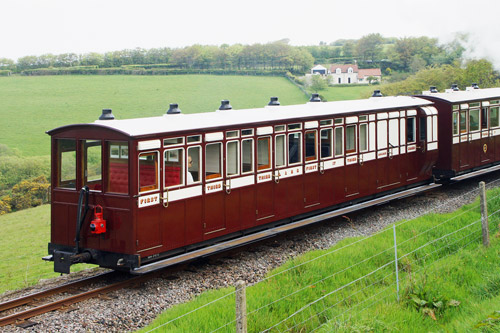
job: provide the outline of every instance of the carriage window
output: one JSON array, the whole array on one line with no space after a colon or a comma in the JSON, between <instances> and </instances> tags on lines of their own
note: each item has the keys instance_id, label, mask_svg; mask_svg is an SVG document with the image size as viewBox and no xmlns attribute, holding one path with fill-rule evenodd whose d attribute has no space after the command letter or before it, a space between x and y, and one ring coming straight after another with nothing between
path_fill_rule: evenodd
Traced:
<instances>
[{"instance_id":1,"label":"carriage window","mask_svg":"<svg viewBox=\"0 0 500 333\"><path fill-rule=\"evenodd\" d=\"M200 143L201 141L201 137L200 135L197 135L193 136L188 136L187 138L187 142L188 144L195 143Z\"/></svg>"},{"instance_id":2,"label":"carriage window","mask_svg":"<svg viewBox=\"0 0 500 333\"><path fill-rule=\"evenodd\" d=\"M76 141L72 139L58 139L56 145L57 145L58 171L58 178L57 187L62 188L76 189Z\"/></svg>"},{"instance_id":3,"label":"carriage window","mask_svg":"<svg viewBox=\"0 0 500 333\"><path fill-rule=\"evenodd\" d=\"M156 190L158 189L158 152L150 152L148 153L141 153L139 156L139 191L142 192Z\"/></svg>"},{"instance_id":4,"label":"carriage window","mask_svg":"<svg viewBox=\"0 0 500 333\"><path fill-rule=\"evenodd\" d=\"M364 152L368 151L368 124L364 123L366 124L361 124L359 127L359 146L360 152Z\"/></svg>"},{"instance_id":5,"label":"carriage window","mask_svg":"<svg viewBox=\"0 0 500 333\"><path fill-rule=\"evenodd\" d=\"M271 157L270 141L270 137L261 137L263 138L258 138L257 147L257 156L258 170L262 170L267 169L271 167Z\"/></svg>"},{"instance_id":6,"label":"carriage window","mask_svg":"<svg viewBox=\"0 0 500 333\"><path fill-rule=\"evenodd\" d=\"M415 117L410 117L412 118L407 118L407 143L414 143L416 140L416 126Z\"/></svg>"},{"instance_id":7,"label":"carriage window","mask_svg":"<svg viewBox=\"0 0 500 333\"><path fill-rule=\"evenodd\" d=\"M178 138L173 138L165 139L163 140L163 144L166 148L166 146L170 146L182 144L184 143L184 137L176 137Z\"/></svg>"},{"instance_id":8,"label":"carriage window","mask_svg":"<svg viewBox=\"0 0 500 333\"><path fill-rule=\"evenodd\" d=\"M500 126L499 107L491 107L490 110L490 127L495 127Z\"/></svg>"},{"instance_id":9,"label":"carriage window","mask_svg":"<svg viewBox=\"0 0 500 333\"><path fill-rule=\"evenodd\" d=\"M274 127L274 131L277 132L281 132L285 131L285 125L277 125Z\"/></svg>"},{"instance_id":10,"label":"carriage window","mask_svg":"<svg viewBox=\"0 0 500 333\"><path fill-rule=\"evenodd\" d=\"M128 159L128 144L125 142L110 142L108 145L108 182L107 191L114 193L122 193L127 194L128 192L129 170Z\"/></svg>"},{"instance_id":11,"label":"carriage window","mask_svg":"<svg viewBox=\"0 0 500 333\"><path fill-rule=\"evenodd\" d=\"M242 130L241 133L242 136L252 136L254 131L253 129L244 129L246 130Z\"/></svg>"},{"instance_id":12,"label":"carriage window","mask_svg":"<svg viewBox=\"0 0 500 333\"><path fill-rule=\"evenodd\" d=\"M474 110L469 110L469 125L470 131L475 131L479 130L479 121L480 121L479 117L480 113L479 114L479 109L472 109Z\"/></svg>"},{"instance_id":13,"label":"carriage window","mask_svg":"<svg viewBox=\"0 0 500 333\"><path fill-rule=\"evenodd\" d=\"M335 129L335 156L339 156L343 155L343 139L344 141L343 134L343 127L338 127L336 128Z\"/></svg>"},{"instance_id":14,"label":"carriage window","mask_svg":"<svg viewBox=\"0 0 500 333\"><path fill-rule=\"evenodd\" d=\"M245 139L247 140L242 140L242 173L254 172L253 171L253 139Z\"/></svg>"},{"instance_id":15,"label":"carriage window","mask_svg":"<svg viewBox=\"0 0 500 333\"><path fill-rule=\"evenodd\" d=\"M321 158L323 159L327 158L332 157L333 153L332 146L333 148L333 129L331 128L327 128L329 129L325 129L321 130L321 145L320 143Z\"/></svg>"},{"instance_id":16,"label":"carriage window","mask_svg":"<svg viewBox=\"0 0 500 333\"><path fill-rule=\"evenodd\" d=\"M200 172L201 160L201 149L198 145L194 147L189 147L187 151L187 167L186 182L188 185L200 181L200 176L201 170Z\"/></svg>"},{"instance_id":17,"label":"carriage window","mask_svg":"<svg viewBox=\"0 0 500 333\"><path fill-rule=\"evenodd\" d=\"M205 178L208 180L218 178L220 178L222 174L221 159L222 143L214 143L212 144L206 144L206 152L205 159L206 157L205 174Z\"/></svg>"},{"instance_id":18,"label":"carriage window","mask_svg":"<svg viewBox=\"0 0 500 333\"><path fill-rule=\"evenodd\" d=\"M462 111L461 113L460 111L460 133L466 133L467 131L467 118L466 111Z\"/></svg>"},{"instance_id":19,"label":"carriage window","mask_svg":"<svg viewBox=\"0 0 500 333\"><path fill-rule=\"evenodd\" d=\"M83 164L84 180L83 184L88 186L90 190L102 191L102 145L100 140L84 140Z\"/></svg>"},{"instance_id":20,"label":"carriage window","mask_svg":"<svg viewBox=\"0 0 500 333\"><path fill-rule=\"evenodd\" d=\"M295 123L297 124L292 124L288 125L288 130L291 131L289 130L294 130L301 129L302 127L301 123Z\"/></svg>"},{"instance_id":21,"label":"carriage window","mask_svg":"<svg viewBox=\"0 0 500 333\"><path fill-rule=\"evenodd\" d=\"M346 154L356 152L356 126L354 125L348 125L350 126L346 126Z\"/></svg>"},{"instance_id":22,"label":"carriage window","mask_svg":"<svg viewBox=\"0 0 500 333\"><path fill-rule=\"evenodd\" d=\"M288 156L289 164L293 164L302 162L301 149L301 133L299 132L295 132L297 133L292 133L288 134Z\"/></svg>"},{"instance_id":23,"label":"carriage window","mask_svg":"<svg viewBox=\"0 0 500 333\"><path fill-rule=\"evenodd\" d=\"M305 134L305 153L306 161L312 161L317 159L317 141L316 137L317 135L317 131L313 130L315 131L307 131Z\"/></svg>"},{"instance_id":24,"label":"carriage window","mask_svg":"<svg viewBox=\"0 0 500 333\"><path fill-rule=\"evenodd\" d=\"M239 148L238 141L232 141L227 143L226 161L227 165L226 166L226 170L227 176L238 175L239 173Z\"/></svg>"},{"instance_id":25,"label":"carriage window","mask_svg":"<svg viewBox=\"0 0 500 333\"><path fill-rule=\"evenodd\" d=\"M239 131L237 130L233 131L227 131L226 134L226 138L235 138L239 137Z\"/></svg>"},{"instance_id":26,"label":"carriage window","mask_svg":"<svg viewBox=\"0 0 500 333\"><path fill-rule=\"evenodd\" d=\"M165 150L164 155L164 186L167 187L182 185L184 184L184 177L183 179L184 171L184 149L180 148L176 149Z\"/></svg>"},{"instance_id":27,"label":"carriage window","mask_svg":"<svg viewBox=\"0 0 500 333\"><path fill-rule=\"evenodd\" d=\"M333 123L333 119L328 119L326 120L321 120L320 122L320 126L331 126Z\"/></svg>"},{"instance_id":28,"label":"carriage window","mask_svg":"<svg viewBox=\"0 0 500 333\"><path fill-rule=\"evenodd\" d=\"M275 151L276 155L275 159L276 167L282 167L286 165L286 139L285 135L277 135L275 138Z\"/></svg>"},{"instance_id":29,"label":"carriage window","mask_svg":"<svg viewBox=\"0 0 500 333\"><path fill-rule=\"evenodd\" d=\"M459 127L458 116L458 112L453 112L453 118L452 123L453 131L453 135L458 135L459 133Z\"/></svg>"},{"instance_id":30,"label":"carriage window","mask_svg":"<svg viewBox=\"0 0 500 333\"><path fill-rule=\"evenodd\" d=\"M487 129L488 127L488 109L487 107L483 107L481 110L481 128L483 129Z\"/></svg>"},{"instance_id":31,"label":"carriage window","mask_svg":"<svg viewBox=\"0 0 500 333\"><path fill-rule=\"evenodd\" d=\"M420 139L421 141L425 141L427 138L427 123L426 121L427 117L420 117Z\"/></svg>"}]
</instances>

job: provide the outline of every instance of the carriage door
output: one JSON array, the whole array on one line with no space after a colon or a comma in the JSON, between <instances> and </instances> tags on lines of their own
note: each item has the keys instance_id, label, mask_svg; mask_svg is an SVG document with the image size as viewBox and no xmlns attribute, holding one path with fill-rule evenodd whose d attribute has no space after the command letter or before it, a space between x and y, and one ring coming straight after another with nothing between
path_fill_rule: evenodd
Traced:
<instances>
[{"instance_id":1,"label":"carriage door","mask_svg":"<svg viewBox=\"0 0 500 333\"><path fill-rule=\"evenodd\" d=\"M255 219L254 213L255 208L254 201L254 193L253 189L254 179L253 170L251 165L252 157L252 147L253 139L248 139L242 140L241 147L239 138L240 134L240 130L226 131L226 143L225 166L225 181L224 186L225 196L225 216L227 232L239 230L242 227L251 227ZM240 163L240 156L243 156L244 163Z\"/></svg>"},{"instance_id":2,"label":"carriage door","mask_svg":"<svg viewBox=\"0 0 500 333\"><path fill-rule=\"evenodd\" d=\"M213 141L222 140L223 136L222 132L206 134L205 157L205 183L204 190L205 194L204 199L204 221L203 223L205 239L216 237L218 234L226 229L224 209L225 203L225 193L223 185L223 143Z\"/></svg>"},{"instance_id":3,"label":"carriage door","mask_svg":"<svg viewBox=\"0 0 500 333\"><path fill-rule=\"evenodd\" d=\"M475 167L479 165L483 154L483 146L481 138L481 120L480 118L481 110L475 106L479 106L480 103L471 103L469 111L469 133L468 137L469 143L469 148L472 155L469 161L472 167Z\"/></svg>"},{"instance_id":4,"label":"carriage door","mask_svg":"<svg viewBox=\"0 0 500 333\"><path fill-rule=\"evenodd\" d=\"M490 114L489 102L483 102L481 110L481 140L480 163L481 165L493 162L494 156L494 139L490 133L489 129L491 125L490 124L489 114Z\"/></svg>"},{"instance_id":5,"label":"carriage door","mask_svg":"<svg viewBox=\"0 0 500 333\"><path fill-rule=\"evenodd\" d=\"M160 196L159 161L160 155L158 151L140 152L138 158L139 188L137 220L137 238L136 243L139 254L144 251L151 250L162 246L160 218L158 218L161 214L161 210L163 207L160 203ZM142 141L137 148L140 150ZM158 139L158 147L161 146ZM150 142L156 143L154 139Z\"/></svg>"},{"instance_id":6,"label":"carriage door","mask_svg":"<svg viewBox=\"0 0 500 333\"><path fill-rule=\"evenodd\" d=\"M405 148L406 154L406 182L412 182L418 179L419 173L422 168L423 163L421 154L422 154L421 149L417 149L417 120L416 116L417 112L416 110L410 110L406 111L407 117L406 119L401 118L401 130L406 129L405 133L401 132L401 139L402 145L406 144ZM406 124L403 123L406 121Z\"/></svg>"},{"instance_id":7,"label":"carriage door","mask_svg":"<svg viewBox=\"0 0 500 333\"><path fill-rule=\"evenodd\" d=\"M358 119L357 115L352 117L346 117L345 138L345 174L344 178L345 184L345 196L348 197L357 195L359 192L359 168L357 151L357 139L358 135L357 130L357 123Z\"/></svg>"},{"instance_id":8,"label":"carriage door","mask_svg":"<svg viewBox=\"0 0 500 333\"><path fill-rule=\"evenodd\" d=\"M270 134L268 135L258 137L256 141L257 146L256 148L257 154L256 163L257 161L256 194L256 212L255 210L257 224L267 223L269 219L274 216L274 192L272 168L272 139L271 135L273 131L273 127L262 127L257 129L257 135Z\"/></svg>"},{"instance_id":9,"label":"carriage door","mask_svg":"<svg viewBox=\"0 0 500 333\"><path fill-rule=\"evenodd\" d=\"M304 139L305 160L304 177L304 207L307 208L315 206L320 204L319 187L320 175L319 171L318 158L319 153L318 150L318 133L317 129L312 129L318 127L318 121L311 121L304 124L305 128Z\"/></svg>"},{"instance_id":10,"label":"carriage door","mask_svg":"<svg viewBox=\"0 0 500 333\"><path fill-rule=\"evenodd\" d=\"M388 185L395 185L401 182L401 159L399 145L399 136L400 132L399 127L399 118L400 114L399 110L394 112L390 112L389 115L388 144L388 157L390 161L389 165L388 174Z\"/></svg>"},{"instance_id":11,"label":"carriage door","mask_svg":"<svg viewBox=\"0 0 500 333\"><path fill-rule=\"evenodd\" d=\"M459 155L459 170L470 168L472 164L474 157L471 150L469 130L469 115L467 110L468 106L466 103L465 105L461 105L461 109L459 113L460 123L460 132Z\"/></svg>"},{"instance_id":12,"label":"carriage door","mask_svg":"<svg viewBox=\"0 0 500 333\"><path fill-rule=\"evenodd\" d=\"M500 134L500 106L491 106L489 109L489 120L490 136L492 144L491 147L489 145L488 150L493 154L492 158L496 160L500 160L500 136L497 134ZM497 103L500 101L492 101L492 103Z\"/></svg>"}]
</instances>

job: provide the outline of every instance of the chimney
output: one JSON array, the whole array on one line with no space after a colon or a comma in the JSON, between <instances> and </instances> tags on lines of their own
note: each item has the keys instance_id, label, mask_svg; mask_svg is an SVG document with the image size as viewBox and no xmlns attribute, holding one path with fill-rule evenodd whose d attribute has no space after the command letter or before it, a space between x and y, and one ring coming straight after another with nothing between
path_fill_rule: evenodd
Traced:
<instances>
[{"instance_id":1,"label":"chimney","mask_svg":"<svg viewBox=\"0 0 500 333\"><path fill-rule=\"evenodd\" d=\"M453 91L459 91L458 84L452 84L451 89Z\"/></svg>"},{"instance_id":2,"label":"chimney","mask_svg":"<svg viewBox=\"0 0 500 333\"><path fill-rule=\"evenodd\" d=\"M113 114L112 113L112 109L102 109L102 113L100 117L99 116L99 120L114 120L115 118Z\"/></svg>"},{"instance_id":3,"label":"chimney","mask_svg":"<svg viewBox=\"0 0 500 333\"><path fill-rule=\"evenodd\" d=\"M278 97L271 97L270 100L271 101L267 104L270 106L279 106L280 104L279 100L278 102Z\"/></svg>"},{"instance_id":4,"label":"chimney","mask_svg":"<svg viewBox=\"0 0 500 333\"><path fill-rule=\"evenodd\" d=\"M473 89L480 89L477 83L472 83L472 85L471 85Z\"/></svg>"},{"instance_id":5,"label":"chimney","mask_svg":"<svg viewBox=\"0 0 500 333\"><path fill-rule=\"evenodd\" d=\"M232 109L232 105L231 107L229 100L222 100L220 105L219 110L230 110Z\"/></svg>"},{"instance_id":6,"label":"chimney","mask_svg":"<svg viewBox=\"0 0 500 333\"><path fill-rule=\"evenodd\" d=\"M181 112L182 111L178 108L178 104L176 103L171 103L168 110L167 109L166 114L180 114Z\"/></svg>"},{"instance_id":7,"label":"chimney","mask_svg":"<svg viewBox=\"0 0 500 333\"><path fill-rule=\"evenodd\" d=\"M380 90L374 90L372 97L383 97L383 96Z\"/></svg>"},{"instance_id":8,"label":"chimney","mask_svg":"<svg viewBox=\"0 0 500 333\"><path fill-rule=\"evenodd\" d=\"M309 101L310 102L321 102L321 98L320 98L318 93L313 93Z\"/></svg>"},{"instance_id":9,"label":"chimney","mask_svg":"<svg viewBox=\"0 0 500 333\"><path fill-rule=\"evenodd\" d=\"M438 93L438 91L436 87L437 86L431 86L430 88L430 92L433 93Z\"/></svg>"}]
</instances>

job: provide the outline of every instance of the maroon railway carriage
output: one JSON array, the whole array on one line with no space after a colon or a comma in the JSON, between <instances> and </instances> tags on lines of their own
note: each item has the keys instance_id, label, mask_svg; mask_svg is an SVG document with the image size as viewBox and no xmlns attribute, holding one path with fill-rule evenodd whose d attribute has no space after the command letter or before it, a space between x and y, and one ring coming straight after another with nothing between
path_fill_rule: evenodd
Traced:
<instances>
[{"instance_id":1,"label":"maroon railway carriage","mask_svg":"<svg viewBox=\"0 0 500 333\"><path fill-rule=\"evenodd\" d=\"M216 112L182 115L173 103L167 114L158 117L123 120L115 120L109 109L95 123L64 126L47 132L52 138L52 192L51 237L48 260L55 260L55 271L67 273L74 262L88 262L115 269L136 271L145 264L202 246L364 200L428 182L432 179L432 169L438 157L437 112L432 102L417 97L374 97L363 100L317 103L288 106L270 105L263 108L233 111L226 100Z\"/></svg>"},{"instance_id":2,"label":"maroon railway carriage","mask_svg":"<svg viewBox=\"0 0 500 333\"><path fill-rule=\"evenodd\" d=\"M424 93L421 97L433 101L439 112L439 136L440 154L434 172L436 178L447 179L475 170L485 168L497 164L500 160L500 88L480 89L476 86L468 87L466 91L461 91L450 89L443 93L439 93L434 89Z\"/></svg>"}]
</instances>

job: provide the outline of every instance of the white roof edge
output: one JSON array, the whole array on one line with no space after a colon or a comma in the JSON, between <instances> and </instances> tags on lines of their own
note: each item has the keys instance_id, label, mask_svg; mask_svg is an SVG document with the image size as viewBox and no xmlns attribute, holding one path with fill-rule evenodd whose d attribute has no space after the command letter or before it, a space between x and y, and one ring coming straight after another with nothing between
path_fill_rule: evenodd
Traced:
<instances>
[{"instance_id":1,"label":"white roof edge","mask_svg":"<svg viewBox=\"0 0 500 333\"><path fill-rule=\"evenodd\" d=\"M314 117L330 117L340 114L351 114L382 111L399 108L412 108L421 106L432 105L431 101L419 97L401 96L388 96L369 99L327 102L282 106L278 108L260 108L201 113L174 115L163 115L155 117L118 120L97 120L93 123L124 132L133 137L161 133L185 131L231 126L238 126L246 124L257 124L282 120L285 122L291 119Z\"/></svg>"}]
</instances>

